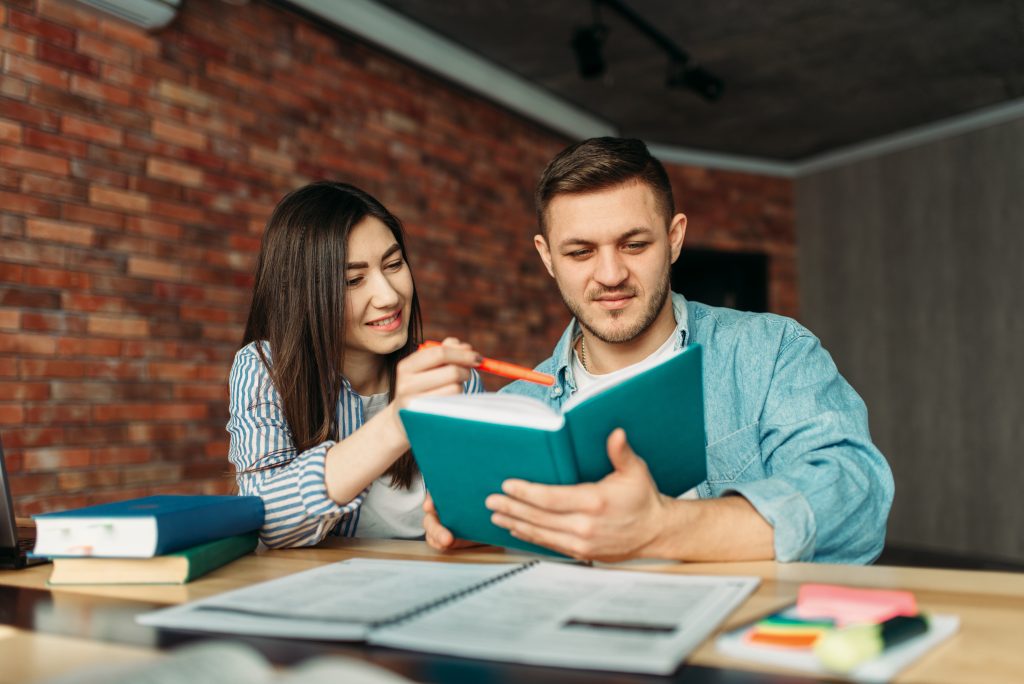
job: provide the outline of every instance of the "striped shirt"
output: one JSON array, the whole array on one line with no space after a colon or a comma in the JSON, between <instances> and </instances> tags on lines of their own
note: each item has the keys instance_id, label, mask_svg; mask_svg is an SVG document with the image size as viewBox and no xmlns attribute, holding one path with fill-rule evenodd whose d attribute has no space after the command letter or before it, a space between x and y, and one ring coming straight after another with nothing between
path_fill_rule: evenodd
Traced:
<instances>
[{"instance_id":1,"label":"striped shirt","mask_svg":"<svg viewBox=\"0 0 1024 684\"><path fill-rule=\"evenodd\" d=\"M229 459L235 467L239 494L260 496L264 501L265 521L260 533L261 539L271 549L314 545L330 534L351 537L357 535L360 508L365 500L369 487L348 503L339 505L328 496L325 480L326 453L337 442L329 440L297 454L282 408L280 396L255 348L255 343L250 343L236 353L229 377L229 420L226 427L230 436ZM341 441L363 425L363 403L346 379L338 402L338 422ZM464 389L470 393L482 391L482 382L474 370ZM250 473L242 471L289 461L277 467ZM269 345L264 342L263 350L270 359Z\"/></svg>"}]
</instances>

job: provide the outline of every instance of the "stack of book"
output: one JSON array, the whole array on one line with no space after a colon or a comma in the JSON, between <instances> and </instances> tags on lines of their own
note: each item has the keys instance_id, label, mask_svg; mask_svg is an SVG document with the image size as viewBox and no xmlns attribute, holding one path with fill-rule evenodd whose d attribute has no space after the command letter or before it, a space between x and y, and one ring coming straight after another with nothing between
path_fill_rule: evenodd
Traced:
<instances>
[{"instance_id":1,"label":"stack of book","mask_svg":"<svg viewBox=\"0 0 1024 684\"><path fill-rule=\"evenodd\" d=\"M49 584L179 584L188 582L253 551L258 544L258 531L264 522L264 506L259 496L186 496L164 495L130 500L35 516L36 540L33 555L52 558L54 566Z\"/></svg>"}]
</instances>

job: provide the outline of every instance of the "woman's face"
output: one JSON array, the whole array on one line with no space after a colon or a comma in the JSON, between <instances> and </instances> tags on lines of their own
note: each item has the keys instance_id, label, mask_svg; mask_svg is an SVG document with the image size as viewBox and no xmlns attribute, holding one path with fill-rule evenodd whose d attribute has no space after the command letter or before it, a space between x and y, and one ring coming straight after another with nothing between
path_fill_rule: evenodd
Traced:
<instances>
[{"instance_id":1,"label":"woman's face","mask_svg":"<svg viewBox=\"0 0 1024 684\"><path fill-rule=\"evenodd\" d=\"M351 352L367 352L377 355L385 355L400 349L407 341L409 320L408 316L414 290L411 274L395 237L384 223L373 217L366 217L350 231L347 248L348 258L344 276L346 289L345 318L346 357Z\"/></svg>"}]
</instances>

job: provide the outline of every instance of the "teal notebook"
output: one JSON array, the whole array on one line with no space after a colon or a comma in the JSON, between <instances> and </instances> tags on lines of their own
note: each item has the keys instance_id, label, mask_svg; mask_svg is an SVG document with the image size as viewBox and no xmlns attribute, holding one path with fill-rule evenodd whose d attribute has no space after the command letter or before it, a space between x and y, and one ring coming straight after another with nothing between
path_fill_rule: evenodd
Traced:
<instances>
[{"instance_id":1,"label":"teal notebook","mask_svg":"<svg viewBox=\"0 0 1024 684\"><path fill-rule=\"evenodd\" d=\"M399 413L427 487L436 504L441 521L459 538L537 552L552 552L513 538L507 531L492 524L484 500L510 478L560 485L599 481L613 470L606 453L606 438L616 427L623 427L630 445L647 463L661 493L677 497L706 479L706 464L701 355L700 345L690 345L667 359L635 365L626 376L598 382L566 403L560 412L535 399L515 395L491 393L417 399Z\"/></svg>"}]
</instances>

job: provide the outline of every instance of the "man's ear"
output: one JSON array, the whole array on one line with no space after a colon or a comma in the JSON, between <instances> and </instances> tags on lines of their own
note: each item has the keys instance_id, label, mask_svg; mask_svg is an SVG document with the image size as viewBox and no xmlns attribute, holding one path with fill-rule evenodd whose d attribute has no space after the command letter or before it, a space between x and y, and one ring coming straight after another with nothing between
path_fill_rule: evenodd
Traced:
<instances>
[{"instance_id":1,"label":"man's ear","mask_svg":"<svg viewBox=\"0 0 1024 684\"><path fill-rule=\"evenodd\" d=\"M668 232L671 254L671 262L675 263L679 256L684 241L687 224L687 218L683 213L678 213L672 219Z\"/></svg>"},{"instance_id":2,"label":"man's ear","mask_svg":"<svg viewBox=\"0 0 1024 684\"><path fill-rule=\"evenodd\" d=\"M538 234L534 236L534 244L550 276L554 277L552 265L551 255L547 241L543 235Z\"/></svg>"}]
</instances>

